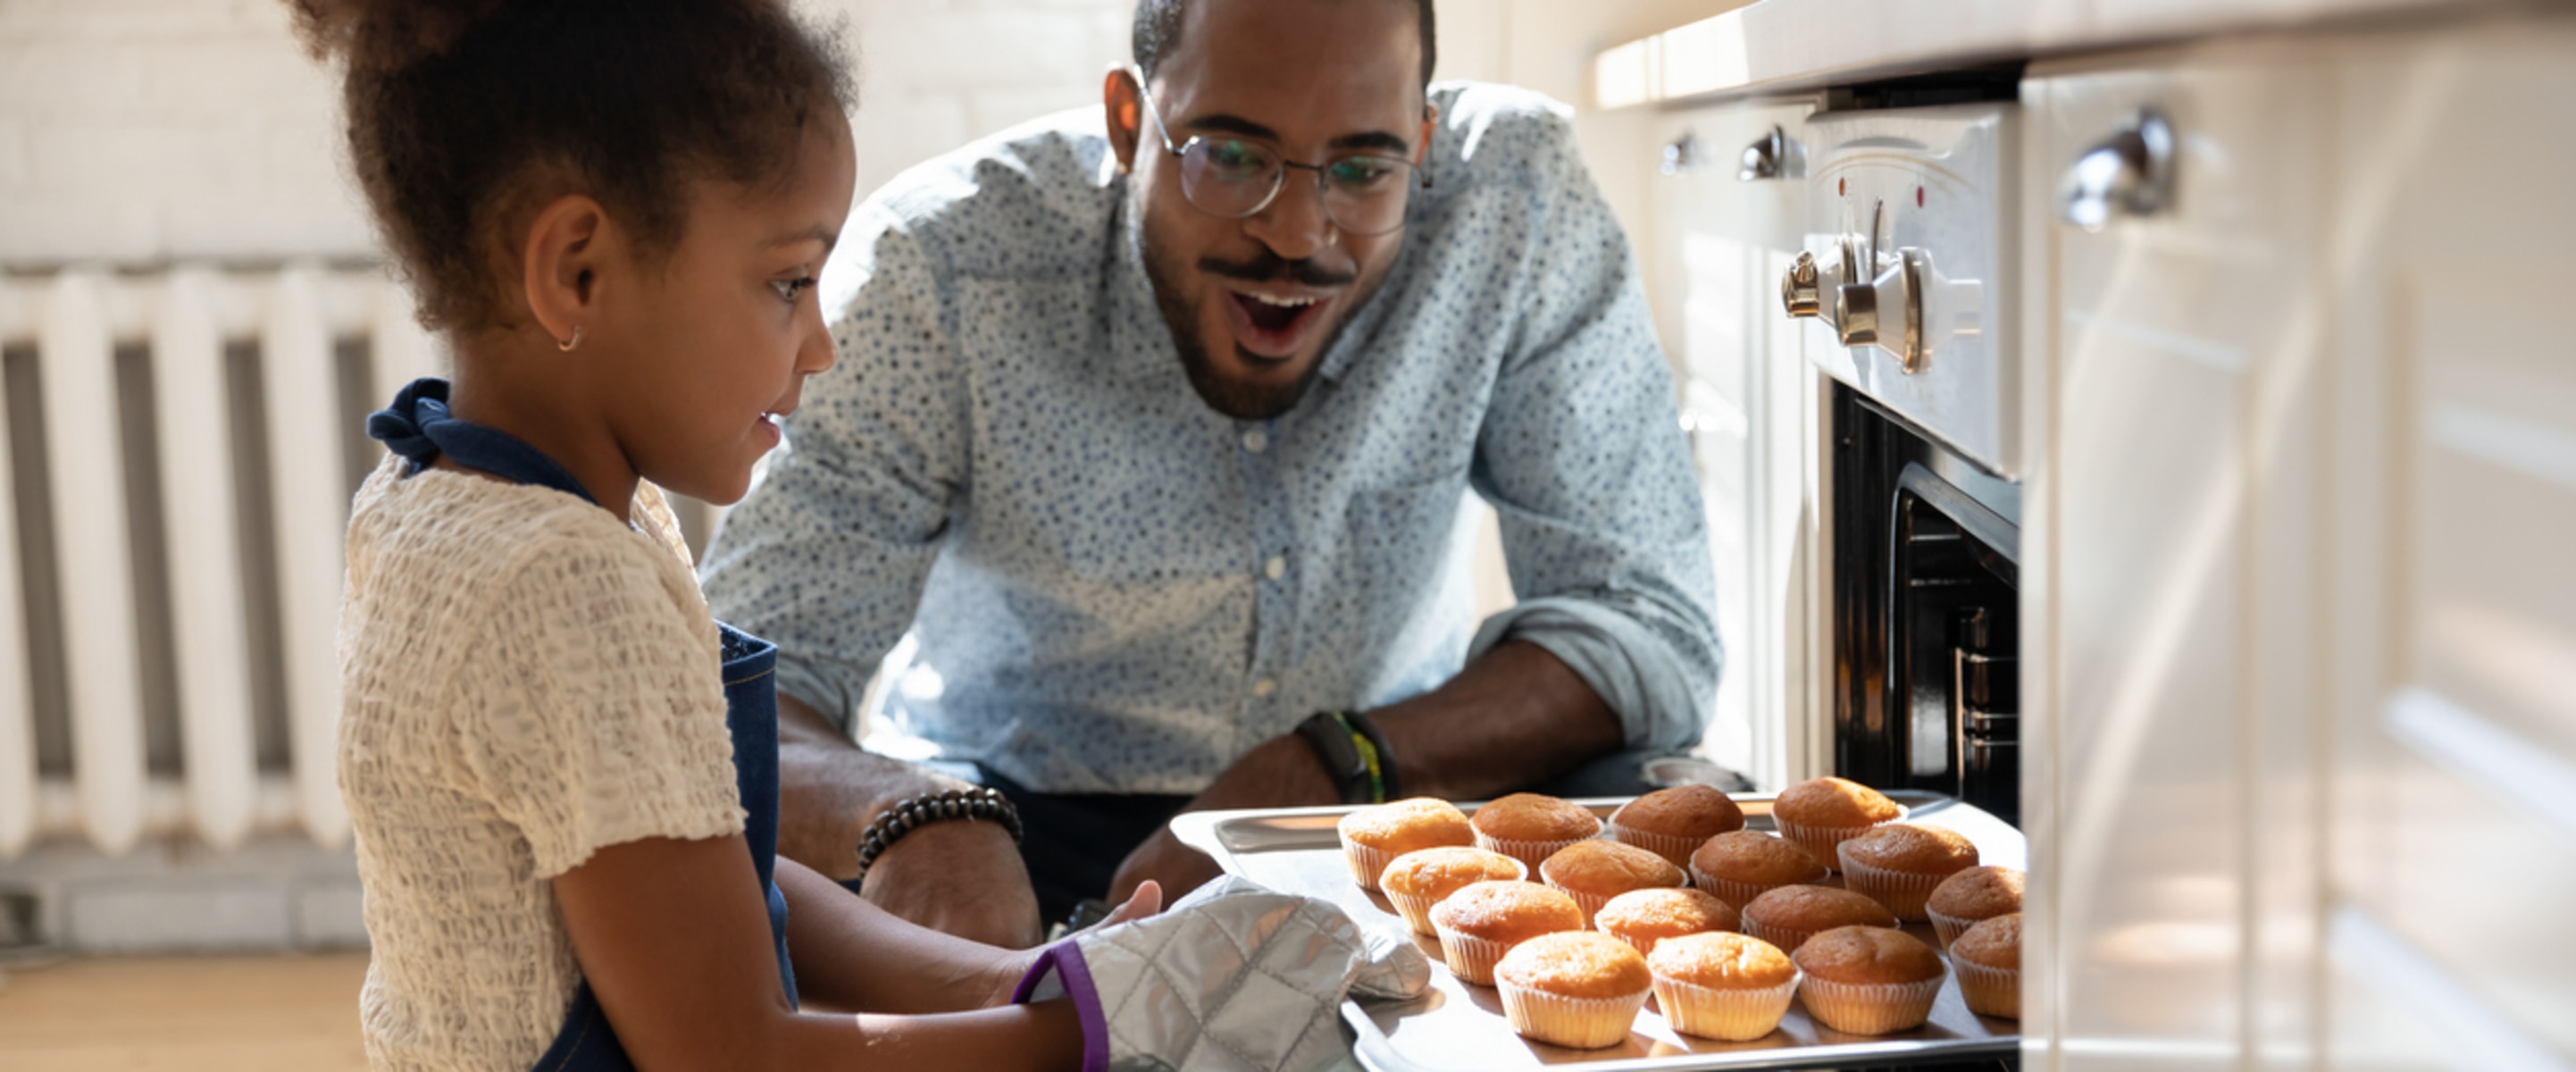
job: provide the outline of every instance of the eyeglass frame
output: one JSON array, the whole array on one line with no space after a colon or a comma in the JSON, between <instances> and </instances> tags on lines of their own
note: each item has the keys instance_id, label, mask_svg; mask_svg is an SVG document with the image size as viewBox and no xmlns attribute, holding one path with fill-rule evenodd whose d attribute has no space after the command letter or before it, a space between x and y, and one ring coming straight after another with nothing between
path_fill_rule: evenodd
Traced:
<instances>
[{"instance_id":1,"label":"eyeglass frame","mask_svg":"<svg viewBox=\"0 0 2576 1072\"><path fill-rule=\"evenodd\" d=\"M1332 167L1347 160L1360 159L1396 164L1420 175L1419 189L1432 189L1433 176L1428 153L1420 165L1396 157L1369 153L1353 153L1329 159L1321 165L1289 160L1284 153L1269 149L1279 166L1272 171L1272 188L1250 210L1230 216L1210 210L1191 197L1184 172L1182 194L1193 208L1220 219L1249 219L1270 207L1285 188L1289 168L1315 172L1319 205L1336 228L1368 238L1402 231L1409 223L1409 191L1407 215L1400 215L1397 223L1385 230L1363 233L1351 229L1334 216L1329 206L1330 182L1325 173ZM1175 159L1185 159L1189 149L1207 139L1195 134L1177 146L1172 143L1169 126L1160 115L1141 72L1131 71L1144 112L1151 117L1164 150Z\"/></svg>"}]
</instances>

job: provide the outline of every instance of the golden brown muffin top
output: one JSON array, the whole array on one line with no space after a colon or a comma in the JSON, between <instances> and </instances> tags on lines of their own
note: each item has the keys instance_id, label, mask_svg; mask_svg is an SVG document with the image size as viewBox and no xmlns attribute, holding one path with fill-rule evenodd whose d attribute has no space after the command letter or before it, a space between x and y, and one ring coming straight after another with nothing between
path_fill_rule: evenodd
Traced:
<instances>
[{"instance_id":1,"label":"golden brown muffin top","mask_svg":"<svg viewBox=\"0 0 2576 1072\"><path fill-rule=\"evenodd\" d=\"M1640 889L1617 895L1594 914L1597 930L1654 947L1656 940L1709 931L1734 931L1740 926L1739 911L1721 899L1698 889Z\"/></svg>"},{"instance_id":2,"label":"golden brown muffin top","mask_svg":"<svg viewBox=\"0 0 2576 1072\"><path fill-rule=\"evenodd\" d=\"M1482 881L1460 888L1436 905L1430 914L1435 924L1466 935L1507 943L1519 942L1542 934L1582 929L1583 921L1580 908L1566 892L1537 883L1524 881Z\"/></svg>"},{"instance_id":3,"label":"golden brown muffin top","mask_svg":"<svg viewBox=\"0 0 2576 1072\"><path fill-rule=\"evenodd\" d=\"M1724 792L1708 785L1691 784L1656 790L1630 801L1613 814L1611 822L1630 829L1647 833L1704 838L1743 828L1744 820L1740 807Z\"/></svg>"},{"instance_id":4,"label":"golden brown muffin top","mask_svg":"<svg viewBox=\"0 0 2576 1072\"><path fill-rule=\"evenodd\" d=\"M1441 846L1407 852L1389 863L1380 880L1380 887L1388 893L1439 900L1476 881L1515 881L1524 877L1525 866L1509 856L1471 847Z\"/></svg>"},{"instance_id":5,"label":"golden brown muffin top","mask_svg":"<svg viewBox=\"0 0 2576 1072\"><path fill-rule=\"evenodd\" d=\"M1991 968L2019 970L2021 961L2021 913L2013 912L1983 920L1970 927L1951 943L1950 951L1953 958Z\"/></svg>"},{"instance_id":6,"label":"golden brown muffin top","mask_svg":"<svg viewBox=\"0 0 2576 1072\"><path fill-rule=\"evenodd\" d=\"M1940 978L1946 971L1940 954L1922 941L1899 930L1866 926L1843 926L1810 937L1791 957L1797 967L1811 977L1830 982L1865 984L1910 983Z\"/></svg>"},{"instance_id":7,"label":"golden brown muffin top","mask_svg":"<svg viewBox=\"0 0 2576 1072\"><path fill-rule=\"evenodd\" d=\"M1624 942L1604 934L1577 930L1540 935L1514 946L1494 967L1498 982L1565 997L1580 998L1608 998L1637 994L1651 988L1652 978L1644 956Z\"/></svg>"},{"instance_id":8,"label":"golden brown muffin top","mask_svg":"<svg viewBox=\"0 0 2576 1072\"><path fill-rule=\"evenodd\" d=\"M1678 887L1687 880L1682 870L1652 851L1615 841L1584 840L1559 850L1542 862L1541 875L1546 881L1566 889L1601 896L1611 896L1631 890Z\"/></svg>"},{"instance_id":9,"label":"golden brown muffin top","mask_svg":"<svg viewBox=\"0 0 2576 1072\"><path fill-rule=\"evenodd\" d=\"M1447 801L1419 796L1361 809L1343 816L1338 825L1341 835L1352 842L1392 853L1402 853L1428 847L1473 845L1473 834L1463 813Z\"/></svg>"},{"instance_id":10,"label":"golden brown muffin top","mask_svg":"<svg viewBox=\"0 0 2576 1072\"><path fill-rule=\"evenodd\" d=\"M1825 878L1828 869L1802 846L1771 834L1746 829L1716 835L1694 852L1690 863L1708 876L1751 884L1770 885L1811 882Z\"/></svg>"},{"instance_id":11,"label":"golden brown muffin top","mask_svg":"<svg viewBox=\"0 0 2576 1072\"><path fill-rule=\"evenodd\" d=\"M1956 872L1937 886L1927 900L1927 908L1955 919L1981 920L2021 910L2026 875L2020 870L1995 866L1979 866Z\"/></svg>"},{"instance_id":12,"label":"golden brown muffin top","mask_svg":"<svg viewBox=\"0 0 2576 1072\"><path fill-rule=\"evenodd\" d=\"M1948 875L1977 865L1978 852L1973 842L1963 835L1944 828L1903 823L1880 826L1840 843L1839 850L1848 860L1871 867L1917 875Z\"/></svg>"},{"instance_id":13,"label":"golden brown muffin top","mask_svg":"<svg viewBox=\"0 0 2576 1072\"><path fill-rule=\"evenodd\" d=\"M1655 944L1647 959L1653 974L1692 985L1718 989L1768 989L1786 983L1797 971L1789 956L1767 942L1738 933L1708 932L1667 938Z\"/></svg>"},{"instance_id":14,"label":"golden brown muffin top","mask_svg":"<svg viewBox=\"0 0 2576 1072\"><path fill-rule=\"evenodd\" d=\"M1875 790L1852 781L1836 777L1822 777L1793 785L1775 798L1772 811L1775 816L1801 825L1828 828L1866 827L1897 818L1902 811L1892 800Z\"/></svg>"},{"instance_id":15,"label":"golden brown muffin top","mask_svg":"<svg viewBox=\"0 0 2576 1072\"><path fill-rule=\"evenodd\" d=\"M1491 801L1477 810L1471 820L1475 829L1495 839L1522 841L1558 841L1594 837L1601 828L1600 820L1588 809L1559 798L1529 793L1514 793Z\"/></svg>"},{"instance_id":16,"label":"golden brown muffin top","mask_svg":"<svg viewBox=\"0 0 2576 1072\"><path fill-rule=\"evenodd\" d=\"M1781 887L1765 891L1742 909L1742 915L1765 925L1791 930L1813 932L1853 925L1894 929L1901 924L1888 908L1868 896L1846 889L1805 885Z\"/></svg>"}]
</instances>

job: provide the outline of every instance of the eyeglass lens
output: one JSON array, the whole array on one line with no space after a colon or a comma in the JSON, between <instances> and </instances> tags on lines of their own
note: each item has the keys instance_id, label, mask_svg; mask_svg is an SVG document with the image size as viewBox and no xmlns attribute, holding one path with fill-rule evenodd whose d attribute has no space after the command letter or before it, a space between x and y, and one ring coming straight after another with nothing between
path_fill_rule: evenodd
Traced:
<instances>
[{"instance_id":1,"label":"eyeglass lens","mask_svg":"<svg viewBox=\"0 0 2576 1072\"><path fill-rule=\"evenodd\" d=\"M1390 232L1402 226L1415 171L1403 161L1377 156L1346 156L1319 166L1288 163L1262 145L1231 139L1193 138L1181 151L1183 193L1196 207L1215 215L1238 219L1261 211L1281 189L1290 169L1315 171L1325 211L1337 227L1352 234L1373 235Z\"/></svg>"}]
</instances>

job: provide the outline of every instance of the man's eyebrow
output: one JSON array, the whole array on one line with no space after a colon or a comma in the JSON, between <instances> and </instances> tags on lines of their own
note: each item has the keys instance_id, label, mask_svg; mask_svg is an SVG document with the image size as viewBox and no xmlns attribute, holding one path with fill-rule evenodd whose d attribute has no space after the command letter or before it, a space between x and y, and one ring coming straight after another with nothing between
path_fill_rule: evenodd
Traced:
<instances>
[{"instance_id":1,"label":"man's eyebrow","mask_svg":"<svg viewBox=\"0 0 2576 1072\"><path fill-rule=\"evenodd\" d=\"M1195 131L1227 133L1275 142L1280 140L1276 132L1264 125L1235 115L1217 113L1189 118L1182 125ZM1383 131L1368 131L1342 135L1329 142L1327 147L1336 150L1377 149L1400 155L1411 153L1411 144L1398 135Z\"/></svg>"},{"instance_id":2,"label":"man's eyebrow","mask_svg":"<svg viewBox=\"0 0 2576 1072\"><path fill-rule=\"evenodd\" d=\"M827 254L836 246L838 235L837 231L822 225L816 225L806 229L778 235L762 242L762 248L775 248L807 241L821 241Z\"/></svg>"}]
</instances>

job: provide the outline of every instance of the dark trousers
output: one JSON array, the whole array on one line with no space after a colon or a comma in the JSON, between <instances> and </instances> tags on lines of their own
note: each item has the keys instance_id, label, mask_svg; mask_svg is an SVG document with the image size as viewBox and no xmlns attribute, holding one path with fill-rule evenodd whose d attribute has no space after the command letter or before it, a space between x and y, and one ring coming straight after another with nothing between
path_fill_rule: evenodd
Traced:
<instances>
[{"instance_id":1,"label":"dark trousers","mask_svg":"<svg viewBox=\"0 0 2576 1072\"><path fill-rule=\"evenodd\" d=\"M1182 795L1056 794L1036 792L979 764L978 780L1003 792L1017 808L1027 833L1021 848L1045 922L1064 922L1081 900L1105 897L1117 868L1132 850L1159 831L1191 798ZM1562 797L1635 796L1658 787L1646 780L1641 766L1648 760L1673 753L1640 751L1610 754L1529 789ZM1167 901L1189 891L1166 890Z\"/></svg>"}]
</instances>

